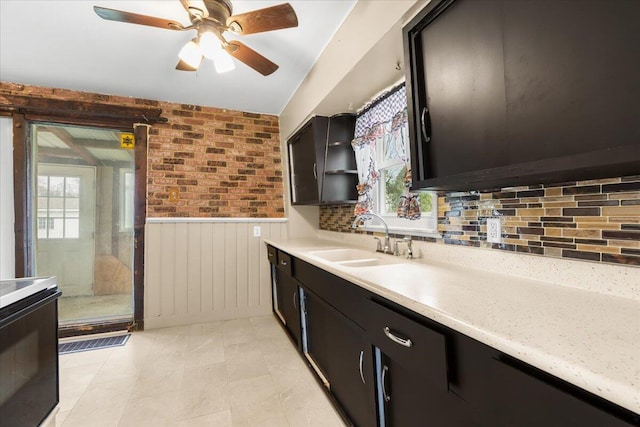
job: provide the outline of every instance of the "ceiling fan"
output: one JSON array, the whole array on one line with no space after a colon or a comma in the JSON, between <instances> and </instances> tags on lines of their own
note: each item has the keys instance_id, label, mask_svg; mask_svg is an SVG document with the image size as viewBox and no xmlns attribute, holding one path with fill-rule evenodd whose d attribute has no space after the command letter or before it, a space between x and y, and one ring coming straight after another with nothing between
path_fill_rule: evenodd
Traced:
<instances>
[{"instance_id":1,"label":"ceiling fan","mask_svg":"<svg viewBox=\"0 0 640 427\"><path fill-rule=\"evenodd\" d=\"M291 5L287 3L239 14L233 16L233 8L230 0L179 0L189 15L191 25L185 26L179 22L151 16L94 6L94 11L103 19L142 25L178 31L197 30L197 36L187 43L179 53L179 61L175 69L186 71L196 71L204 57L212 59L218 72L225 72L234 68L233 57L266 76L276 71L279 66L238 40L227 41L222 34L227 31L241 35L251 34L294 27L298 25L297 15Z\"/></svg>"}]
</instances>

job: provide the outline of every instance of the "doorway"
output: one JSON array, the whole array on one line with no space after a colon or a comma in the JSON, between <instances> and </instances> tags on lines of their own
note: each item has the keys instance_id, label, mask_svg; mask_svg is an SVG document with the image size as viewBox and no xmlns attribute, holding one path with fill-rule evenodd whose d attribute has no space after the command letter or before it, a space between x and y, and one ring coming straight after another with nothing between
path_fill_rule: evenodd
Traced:
<instances>
[{"instance_id":1,"label":"doorway","mask_svg":"<svg viewBox=\"0 0 640 427\"><path fill-rule=\"evenodd\" d=\"M121 131L108 129L52 124L33 123L31 127L33 169L36 197L32 212L35 246L35 271L38 276L57 276L59 288L63 294L59 301L59 322L61 327L79 327L90 324L114 322L129 322L133 321L134 189L134 150L122 147L120 141Z\"/></svg>"}]
</instances>

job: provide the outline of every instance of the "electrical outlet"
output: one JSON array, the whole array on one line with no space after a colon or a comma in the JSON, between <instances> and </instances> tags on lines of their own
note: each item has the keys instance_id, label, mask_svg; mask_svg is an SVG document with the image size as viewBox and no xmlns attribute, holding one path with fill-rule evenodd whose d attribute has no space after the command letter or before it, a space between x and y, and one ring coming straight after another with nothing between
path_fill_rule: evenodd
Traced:
<instances>
[{"instance_id":1,"label":"electrical outlet","mask_svg":"<svg viewBox=\"0 0 640 427\"><path fill-rule=\"evenodd\" d=\"M487 228L487 241L491 243L501 243L502 239L501 223L501 219L498 217L493 217L491 218L487 218L486 224Z\"/></svg>"},{"instance_id":2,"label":"electrical outlet","mask_svg":"<svg viewBox=\"0 0 640 427\"><path fill-rule=\"evenodd\" d=\"M256 237L260 237L261 235L261 227L259 226L254 226L253 229L253 236Z\"/></svg>"}]
</instances>

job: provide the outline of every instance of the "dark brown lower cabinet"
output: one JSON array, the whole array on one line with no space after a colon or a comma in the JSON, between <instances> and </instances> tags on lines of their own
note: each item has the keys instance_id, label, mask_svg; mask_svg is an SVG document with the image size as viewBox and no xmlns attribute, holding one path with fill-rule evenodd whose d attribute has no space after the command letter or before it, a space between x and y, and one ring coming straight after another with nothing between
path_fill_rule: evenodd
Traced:
<instances>
[{"instance_id":1,"label":"dark brown lower cabinet","mask_svg":"<svg viewBox=\"0 0 640 427\"><path fill-rule=\"evenodd\" d=\"M376 375L378 382L378 400L380 419L385 427L417 426L472 427L478 425L466 402L449 390L449 369L446 334L440 328L436 329L420 323L378 302L378 298L369 302L368 337L375 344Z\"/></svg>"},{"instance_id":2,"label":"dark brown lower cabinet","mask_svg":"<svg viewBox=\"0 0 640 427\"><path fill-rule=\"evenodd\" d=\"M276 249L272 246L267 246L268 259L271 265L272 297L273 310L299 349L301 348L301 325L300 312L299 289L298 283L293 276L293 258L286 253Z\"/></svg>"},{"instance_id":3,"label":"dark brown lower cabinet","mask_svg":"<svg viewBox=\"0 0 640 427\"><path fill-rule=\"evenodd\" d=\"M375 388L373 372L372 347L362 328L310 291L306 290L304 294L304 302L306 326L306 353L323 375L328 382L330 391L342 407L348 418L357 426L376 426L375 399Z\"/></svg>"},{"instance_id":4,"label":"dark brown lower cabinet","mask_svg":"<svg viewBox=\"0 0 640 427\"><path fill-rule=\"evenodd\" d=\"M276 269L277 295L277 309L283 322L285 327L294 341L299 348L301 344L301 330L299 300L299 289L296 280L282 272L281 270Z\"/></svg>"},{"instance_id":5,"label":"dark brown lower cabinet","mask_svg":"<svg viewBox=\"0 0 640 427\"><path fill-rule=\"evenodd\" d=\"M595 426L620 427L632 425L605 412L589 402L589 396L583 391L581 400L572 393L567 384L560 383L544 374L504 356L492 360L493 365L486 378L486 407L491 408L491 417L486 421L495 425L531 427L543 426L548 427L572 427ZM597 405L602 402L593 402Z\"/></svg>"},{"instance_id":6,"label":"dark brown lower cabinet","mask_svg":"<svg viewBox=\"0 0 640 427\"><path fill-rule=\"evenodd\" d=\"M464 335L270 246L268 250L272 271L274 310L312 368L320 372L328 384L328 389L347 421L358 427L621 427L640 426L640 416Z\"/></svg>"},{"instance_id":7,"label":"dark brown lower cabinet","mask_svg":"<svg viewBox=\"0 0 640 427\"><path fill-rule=\"evenodd\" d=\"M437 390L430 386L428 379L423 376L421 369L403 364L377 349L379 363L378 378L380 385L379 397L383 407L380 412L385 427L422 426L455 427L472 427L483 425L470 413L467 403L460 398L450 392Z\"/></svg>"}]
</instances>

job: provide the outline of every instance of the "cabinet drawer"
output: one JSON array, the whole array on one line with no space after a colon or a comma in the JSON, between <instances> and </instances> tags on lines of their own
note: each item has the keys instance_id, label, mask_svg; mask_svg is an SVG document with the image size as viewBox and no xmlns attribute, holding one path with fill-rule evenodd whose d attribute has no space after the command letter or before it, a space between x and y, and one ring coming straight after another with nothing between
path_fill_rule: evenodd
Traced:
<instances>
[{"instance_id":1,"label":"cabinet drawer","mask_svg":"<svg viewBox=\"0 0 640 427\"><path fill-rule=\"evenodd\" d=\"M420 324L374 301L370 301L370 306L368 312L367 331L374 345L378 347L386 354L413 372L420 376L432 386L444 391L448 390L447 371L447 364L445 338L443 334Z\"/></svg>"},{"instance_id":2,"label":"cabinet drawer","mask_svg":"<svg viewBox=\"0 0 640 427\"><path fill-rule=\"evenodd\" d=\"M295 258L295 277L305 288L310 290L340 312L362 327L365 323L366 315L366 311L368 308L368 293L356 285L312 265Z\"/></svg>"},{"instance_id":3,"label":"cabinet drawer","mask_svg":"<svg viewBox=\"0 0 640 427\"><path fill-rule=\"evenodd\" d=\"M274 246L267 245L267 251L268 261L272 264L277 264L277 250Z\"/></svg>"},{"instance_id":4,"label":"cabinet drawer","mask_svg":"<svg viewBox=\"0 0 640 427\"><path fill-rule=\"evenodd\" d=\"M288 254L279 250L278 249L277 256L277 267L287 274L287 275L292 276L292 257Z\"/></svg>"}]
</instances>

